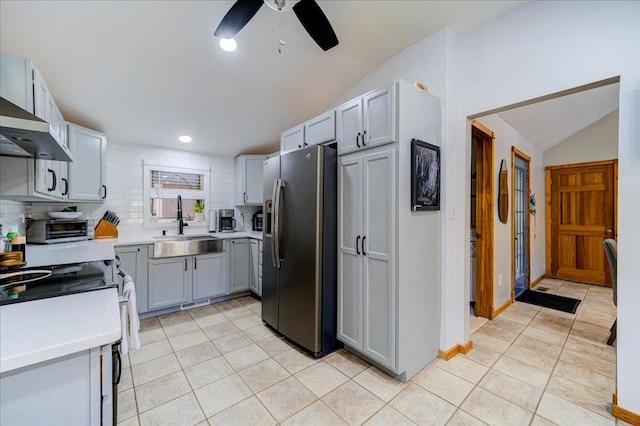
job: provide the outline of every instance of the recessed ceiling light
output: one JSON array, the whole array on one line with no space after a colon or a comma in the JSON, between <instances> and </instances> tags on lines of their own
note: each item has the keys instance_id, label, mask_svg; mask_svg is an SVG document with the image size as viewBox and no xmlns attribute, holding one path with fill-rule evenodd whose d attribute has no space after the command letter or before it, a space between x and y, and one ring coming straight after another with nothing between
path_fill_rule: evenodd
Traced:
<instances>
[{"instance_id":1,"label":"recessed ceiling light","mask_svg":"<svg viewBox=\"0 0 640 426\"><path fill-rule=\"evenodd\" d=\"M236 50L237 46L237 42L233 38L227 39L225 38L221 38L219 42L220 47L225 51L228 52L232 52Z\"/></svg>"},{"instance_id":2,"label":"recessed ceiling light","mask_svg":"<svg viewBox=\"0 0 640 426\"><path fill-rule=\"evenodd\" d=\"M188 143L192 141L192 137L185 135L183 135L178 138L180 142L184 143Z\"/></svg>"}]
</instances>

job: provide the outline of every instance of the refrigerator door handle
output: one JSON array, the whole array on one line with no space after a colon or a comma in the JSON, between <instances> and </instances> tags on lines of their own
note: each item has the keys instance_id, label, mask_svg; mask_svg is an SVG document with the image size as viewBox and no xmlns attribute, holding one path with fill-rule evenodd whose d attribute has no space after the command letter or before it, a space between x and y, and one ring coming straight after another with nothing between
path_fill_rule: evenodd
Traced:
<instances>
[{"instance_id":1,"label":"refrigerator door handle","mask_svg":"<svg viewBox=\"0 0 640 426\"><path fill-rule=\"evenodd\" d=\"M277 184L279 179L274 179L272 192L272 196L271 200L272 204L271 208L272 214L272 219L270 222L270 227L271 241L270 239L271 247L271 251L272 265L277 268L276 249L276 243L275 245L276 233L275 231L276 227L276 199L278 188Z\"/></svg>"},{"instance_id":2,"label":"refrigerator door handle","mask_svg":"<svg viewBox=\"0 0 640 426\"><path fill-rule=\"evenodd\" d=\"M274 183L274 196L273 207L274 211L273 216L273 227L272 238L274 247L273 251L275 259L275 266L279 269L282 261L280 257L280 213L281 201L282 189L285 185L284 181L280 179L276 179Z\"/></svg>"}]
</instances>

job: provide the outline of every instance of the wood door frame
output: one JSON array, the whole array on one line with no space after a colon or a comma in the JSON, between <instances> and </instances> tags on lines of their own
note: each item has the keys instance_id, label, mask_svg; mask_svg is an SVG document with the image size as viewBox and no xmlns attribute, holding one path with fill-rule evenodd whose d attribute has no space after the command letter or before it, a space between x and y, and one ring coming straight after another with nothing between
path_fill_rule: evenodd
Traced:
<instances>
[{"instance_id":1,"label":"wood door frame","mask_svg":"<svg viewBox=\"0 0 640 426\"><path fill-rule=\"evenodd\" d=\"M613 238L617 241L618 217L618 159L576 163L550 166L545 167L545 261L545 277L553 278L552 267L552 210L551 177L552 171L572 168L605 165L613 165L613 194L614 198L613 215L614 226L613 233ZM605 261L605 268L609 267ZM609 275L605 272L605 278Z\"/></svg>"},{"instance_id":2,"label":"wood door frame","mask_svg":"<svg viewBox=\"0 0 640 426\"><path fill-rule=\"evenodd\" d=\"M494 240L494 210L495 206L494 195L494 144L495 136L494 132L475 120L472 120L471 136L477 138L478 142L477 146L476 191L476 231L480 229L481 233L476 232L476 263L482 266L482 274L476 273L476 297L475 314L492 320L494 316L493 304L494 292L493 278Z\"/></svg>"},{"instance_id":3,"label":"wood door frame","mask_svg":"<svg viewBox=\"0 0 640 426\"><path fill-rule=\"evenodd\" d=\"M510 193L511 199L511 281L511 300L515 303L515 216L515 161L517 156L526 162L526 168L527 184L526 193L529 198L531 193L530 186L530 167L531 157L512 145L511 154L511 189ZM531 261L530 263L531 251L530 224L529 210L527 211L526 218L527 248L527 270L529 274L529 278L527 284L527 289L531 289Z\"/></svg>"}]
</instances>

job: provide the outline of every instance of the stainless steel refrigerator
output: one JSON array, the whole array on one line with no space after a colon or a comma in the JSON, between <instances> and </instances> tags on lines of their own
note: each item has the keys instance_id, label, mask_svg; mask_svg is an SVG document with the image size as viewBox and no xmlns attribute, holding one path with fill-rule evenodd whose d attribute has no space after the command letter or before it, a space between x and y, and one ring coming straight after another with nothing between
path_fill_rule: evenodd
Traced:
<instances>
[{"instance_id":1,"label":"stainless steel refrigerator","mask_svg":"<svg viewBox=\"0 0 640 426\"><path fill-rule=\"evenodd\" d=\"M335 147L313 146L266 160L264 166L264 201L262 295L262 319L274 329L316 357L323 356L335 350L338 344L336 338L337 248L337 156Z\"/></svg>"}]
</instances>

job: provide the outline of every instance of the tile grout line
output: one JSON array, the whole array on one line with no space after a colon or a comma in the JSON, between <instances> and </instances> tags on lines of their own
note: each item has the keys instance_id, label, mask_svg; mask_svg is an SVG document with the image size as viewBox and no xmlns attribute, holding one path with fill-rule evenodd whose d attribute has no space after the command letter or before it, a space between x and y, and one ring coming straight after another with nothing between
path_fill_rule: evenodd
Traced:
<instances>
[{"instance_id":1,"label":"tile grout line","mask_svg":"<svg viewBox=\"0 0 640 426\"><path fill-rule=\"evenodd\" d=\"M585 300L590 289L590 287L581 300L581 305L578 310L574 315L569 332L566 337L563 343L562 348L557 358L548 380L546 384L540 399L536 407L535 414L539 415L547 420L552 421L539 414L537 414L542 398L547 391L549 383L554 375L557 366L561 356L565 348L570 335L573 328L578 315L584 305L584 298ZM580 405L567 400L562 397L549 392L549 394L569 403L577 406L587 410L604 418L606 417L590 409L584 407ZM563 281L563 284L558 288L561 288L567 281ZM573 380L569 380L573 382ZM585 386L589 388L591 387Z\"/></svg>"}]
</instances>

